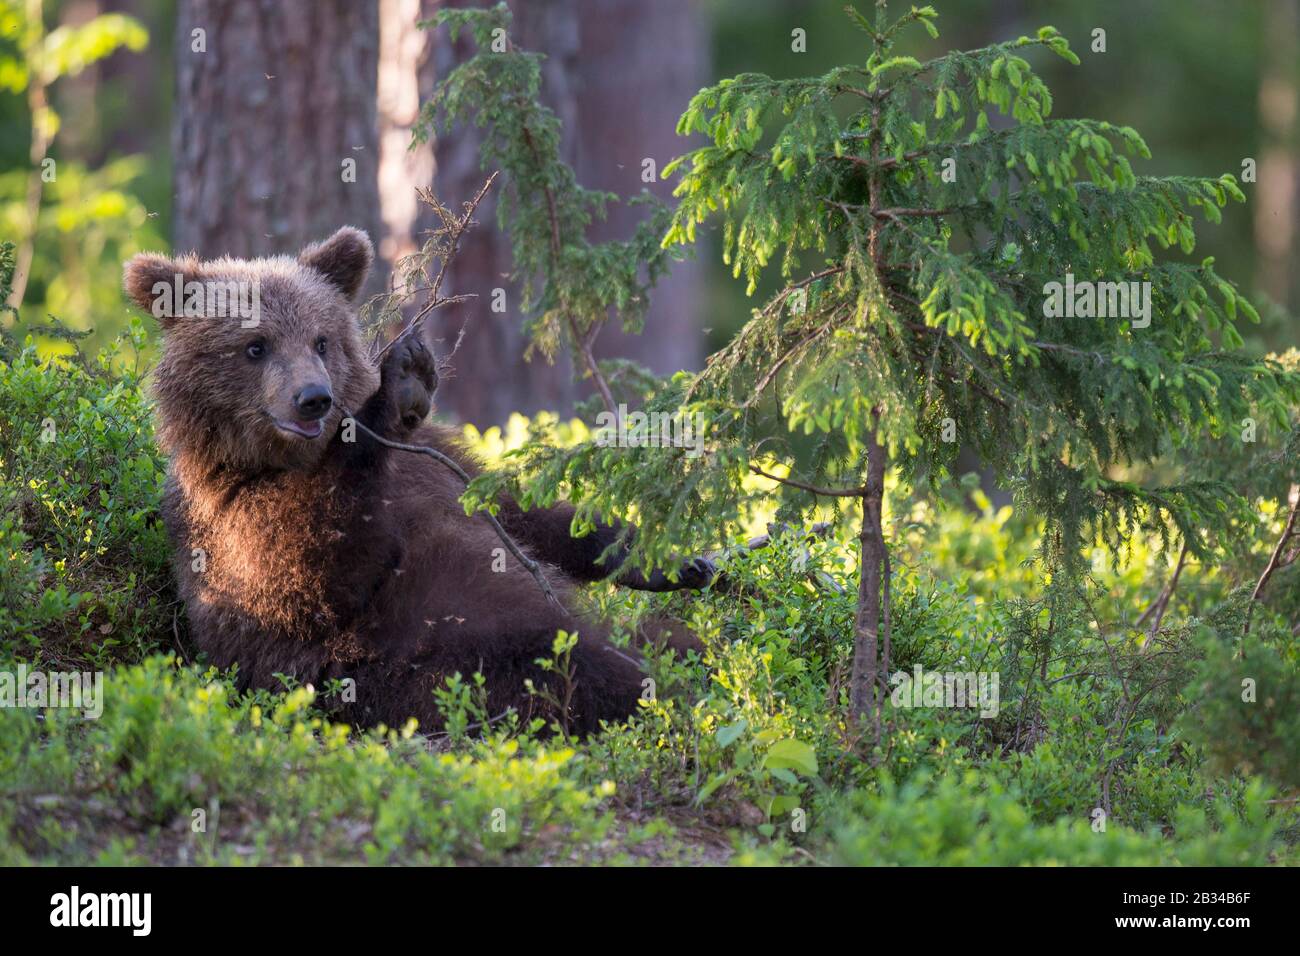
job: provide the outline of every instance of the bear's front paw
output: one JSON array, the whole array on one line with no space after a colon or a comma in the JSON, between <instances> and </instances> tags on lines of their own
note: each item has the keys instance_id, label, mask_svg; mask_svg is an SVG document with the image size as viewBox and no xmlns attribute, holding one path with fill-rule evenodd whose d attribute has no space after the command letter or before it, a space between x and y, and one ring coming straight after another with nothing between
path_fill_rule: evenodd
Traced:
<instances>
[{"instance_id":1,"label":"bear's front paw","mask_svg":"<svg viewBox=\"0 0 1300 956\"><path fill-rule=\"evenodd\" d=\"M702 590L722 578L715 565L709 558L697 557L684 562L677 568L677 580L672 582L662 570L655 569L647 577L635 569L623 571L617 578L617 583L634 589L655 592L667 592L685 589L694 590Z\"/></svg>"},{"instance_id":2,"label":"bear's front paw","mask_svg":"<svg viewBox=\"0 0 1300 956\"><path fill-rule=\"evenodd\" d=\"M423 343L418 333L413 331L405 334L394 343L381 367L381 386L389 395L394 416L402 429L412 431L429 413L437 384L436 362L432 353Z\"/></svg>"},{"instance_id":3,"label":"bear's front paw","mask_svg":"<svg viewBox=\"0 0 1300 956\"><path fill-rule=\"evenodd\" d=\"M709 586L718 576L718 571L712 560L702 556L687 560L678 570L678 587L684 589L701 590Z\"/></svg>"}]
</instances>

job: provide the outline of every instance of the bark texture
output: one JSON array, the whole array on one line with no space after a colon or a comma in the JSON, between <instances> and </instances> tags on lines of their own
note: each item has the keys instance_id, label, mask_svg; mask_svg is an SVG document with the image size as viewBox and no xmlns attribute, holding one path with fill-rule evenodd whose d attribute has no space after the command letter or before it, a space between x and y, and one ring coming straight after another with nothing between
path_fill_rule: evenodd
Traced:
<instances>
[{"instance_id":1,"label":"bark texture","mask_svg":"<svg viewBox=\"0 0 1300 956\"><path fill-rule=\"evenodd\" d=\"M291 252L347 224L378 235L381 226L377 173L379 155L376 110L379 18L377 0L325 0L288 4L274 0L181 0L178 10L176 58L177 85L173 127L175 248L208 257L226 254L244 257Z\"/></svg>"}]
</instances>

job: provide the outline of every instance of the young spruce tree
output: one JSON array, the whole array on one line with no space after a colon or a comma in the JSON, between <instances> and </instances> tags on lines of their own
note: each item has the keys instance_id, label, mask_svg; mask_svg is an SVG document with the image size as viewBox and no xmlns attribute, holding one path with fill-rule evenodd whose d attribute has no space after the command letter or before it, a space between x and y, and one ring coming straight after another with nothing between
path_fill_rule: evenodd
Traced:
<instances>
[{"instance_id":1,"label":"young spruce tree","mask_svg":"<svg viewBox=\"0 0 1300 956\"><path fill-rule=\"evenodd\" d=\"M765 271L778 270L783 285L698 375L681 374L646 391L647 408L677 411L704 425L705 454L681 448L556 447L540 432L507 471L479 482L477 503L506 486L528 501L547 502L566 486L584 515L634 512L641 523L634 558L648 564L678 549L704 547L741 517L755 495L753 473L777 480L787 512L830 502L859 517L860 580L849 710L874 724L877 741L890 655L890 562L882 515L887 470L916 490L953 474L961 446L971 447L1028 511L1044 520L1043 555L1055 615L1083 584L1083 550L1099 537L1114 551L1138 528L1152 529L1198 558L1246 503L1226 482L1198 478L1153 488L1114 477L1165 458L1205 434L1220 435L1246 417L1284 429L1296 380L1274 362L1247 357L1233 323L1257 312L1208 260L1187 261L1195 245L1194 216L1216 223L1229 198L1244 199L1233 178L1139 177L1127 157L1150 155L1137 131L1090 119L1051 119L1052 97L1028 58L1044 52L1079 62L1055 28L970 52L952 52L923 63L894 51L899 32L916 26L938 36L932 7L913 8L891 22L882 0L871 18L845 10L865 36L864 59L818 77L784 80L746 73L700 91L681 118L679 134L703 134L710 142L676 161L679 203L661 245L692 244L699 224L721 220L724 255L752 295ZM483 81L479 116L506 120L518 91L494 91ZM522 203L549 203L545 184L519 182ZM490 13L457 14L488 39ZM814 451L798 455L784 435L810 435ZM535 254L518 262L527 273L548 269ZM565 235L552 255L562 262L575 238ZM508 130L516 153L528 130Z\"/></svg>"}]
</instances>

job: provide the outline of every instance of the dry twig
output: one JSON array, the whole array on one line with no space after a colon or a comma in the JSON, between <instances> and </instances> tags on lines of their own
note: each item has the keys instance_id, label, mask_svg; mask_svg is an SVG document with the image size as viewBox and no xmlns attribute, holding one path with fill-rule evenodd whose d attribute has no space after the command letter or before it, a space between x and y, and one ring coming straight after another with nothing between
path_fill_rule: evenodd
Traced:
<instances>
[{"instance_id":1,"label":"dry twig","mask_svg":"<svg viewBox=\"0 0 1300 956\"><path fill-rule=\"evenodd\" d=\"M443 296L441 290L449 268L457 253L463 236L476 222L472 216L499 175L494 171L486 180L473 199L465 203L459 216L441 203L429 188L419 190L419 199L435 211L441 222L441 227L434 230L420 252L406 259L406 290L403 294L393 293L388 297L389 305L400 311L400 305L421 292L426 296L425 302L404 328L374 355L377 364L397 340L409 333L417 333L424 319L436 309L467 299L471 295ZM525 554L492 513L485 510L483 514L507 549L534 578L549 601L558 607L563 605L538 563ZM379 435L360 421L346 408L344 412L363 433L386 447L429 456L449 469L467 486L472 479L456 461L432 447L396 442ZM451 354L455 353L465 332L463 327ZM439 264L436 274L430 275L431 264L436 259ZM422 288L416 284L420 276L425 280Z\"/></svg>"},{"instance_id":2,"label":"dry twig","mask_svg":"<svg viewBox=\"0 0 1300 956\"><path fill-rule=\"evenodd\" d=\"M433 209L441 221L441 227L435 230L420 252L402 261L407 272L406 283L407 291L400 294L393 292L388 297L390 306L397 312L406 301L423 292L426 296L425 303L397 334L375 354L374 359L378 363L397 340L407 333L418 329L429 314L439 308L476 297L472 294L443 297L441 291L449 266L456 256L463 236L476 222L473 215L498 176L499 172L492 172L473 199L465 204L460 215L454 214L438 200L431 190L423 188L417 191L421 202ZM435 259L440 263L437 273L430 277L430 263ZM423 287L416 286L416 280L421 277L426 281Z\"/></svg>"},{"instance_id":3,"label":"dry twig","mask_svg":"<svg viewBox=\"0 0 1300 956\"><path fill-rule=\"evenodd\" d=\"M1300 545L1288 553L1284 553L1288 545L1293 537L1300 537L1300 529L1297 529L1297 520L1300 509L1300 484L1292 484L1288 497L1290 509L1283 531L1253 592L1248 606L1244 628L1244 634L1249 634L1254 608L1275 571L1292 563L1300 556Z\"/></svg>"}]
</instances>

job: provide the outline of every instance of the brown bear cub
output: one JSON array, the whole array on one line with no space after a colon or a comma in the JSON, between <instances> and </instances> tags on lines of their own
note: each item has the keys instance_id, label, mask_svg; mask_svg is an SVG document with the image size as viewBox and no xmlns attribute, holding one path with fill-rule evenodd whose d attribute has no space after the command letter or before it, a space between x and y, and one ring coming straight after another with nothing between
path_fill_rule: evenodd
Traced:
<instances>
[{"instance_id":1,"label":"brown bear cub","mask_svg":"<svg viewBox=\"0 0 1300 956\"><path fill-rule=\"evenodd\" d=\"M360 230L345 228L294 258L196 260L140 254L125 264L124 286L135 303L161 320L164 352L155 372L158 437L170 460L163 511L193 638L210 663L237 667L240 686L280 689L280 674L322 689L330 679L354 679L355 703L340 705L340 717L358 725L400 725L413 715L427 731L441 725L432 691L454 673L484 675L490 712L554 717L524 686L549 687L554 678L534 662L549 655L558 629L580 633L570 661L575 679L567 725L582 733L631 714L643 689L639 654L614 648L600 625L571 611L573 583L618 574L619 583L650 590L705 586L714 572L706 561L688 562L673 584L659 571L647 577L596 561L620 529L607 525L580 539L570 536L571 505L527 511L504 500L498 517L513 538L545 568L565 607L550 604L531 575L511 557L483 515L466 516L458 500L463 483L429 457L391 449L346 420L346 413L388 440L431 446L456 459L471 475L479 468L449 430L424 423L437 382L433 355L416 334L403 335L376 366L363 342L353 304L374 256L369 238ZM251 301L256 309L230 309L230 303ZM684 633L674 644L680 650L694 641Z\"/></svg>"}]
</instances>

